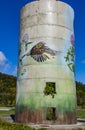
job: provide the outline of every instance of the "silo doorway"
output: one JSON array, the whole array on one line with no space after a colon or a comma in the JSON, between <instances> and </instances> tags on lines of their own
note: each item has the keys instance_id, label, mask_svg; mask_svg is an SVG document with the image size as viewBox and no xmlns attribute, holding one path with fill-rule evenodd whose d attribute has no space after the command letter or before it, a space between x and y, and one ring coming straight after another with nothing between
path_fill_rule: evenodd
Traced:
<instances>
[{"instance_id":1,"label":"silo doorway","mask_svg":"<svg viewBox=\"0 0 85 130\"><path fill-rule=\"evenodd\" d=\"M56 119L56 108L54 107L48 107L46 111L46 120L53 121L51 120L55 121Z\"/></svg>"}]
</instances>

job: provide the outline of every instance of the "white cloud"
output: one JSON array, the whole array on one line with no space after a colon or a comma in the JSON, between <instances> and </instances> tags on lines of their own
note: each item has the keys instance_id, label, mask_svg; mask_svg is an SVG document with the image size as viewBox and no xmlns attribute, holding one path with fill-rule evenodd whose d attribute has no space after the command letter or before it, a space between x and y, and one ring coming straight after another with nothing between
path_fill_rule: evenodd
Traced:
<instances>
[{"instance_id":1,"label":"white cloud","mask_svg":"<svg viewBox=\"0 0 85 130\"><path fill-rule=\"evenodd\" d=\"M17 75L17 66L16 66L13 71L13 75Z\"/></svg>"},{"instance_id":2,"label":"white cloud","mask_svg":"<svg viewBox=\"0 0 85 130\"><path fill-rule=\"evenodd\" d=\"M8 63L4 65L3 68L3 72L8 72L11 67L12 66Z\"/></svg>"},{"instance_id":3,"label":"white cloud","mask_svg":"<svg viewBox=\"0 0 85 130\"><path fill-rule=\"evenodd\" d=\"M0 51L0 72L12 75L15 75L16 77L17 73L17 65L16 67L13 63L12 65L12 61L11 63L2 51Z\"/></svg>"},{"instance_id":4,"label":"white cloud","mask_svg":"<svg viewBox=\"0 0 85 130\"><path fill-rule=\"evenodd\" d=\"M3 52L1 50L0 53L0 66L3 66L5 63L7 59Z\"/></svg>"},{"instance_id":5,"label":"white cloud","mask_svg":"<svg viewBox=\"0 0 85 130\"><path fill-rule=\"evenodd\" d=\"M85 60L84 60L81 62L85 64Z\"/></svg>"}]
</instances>

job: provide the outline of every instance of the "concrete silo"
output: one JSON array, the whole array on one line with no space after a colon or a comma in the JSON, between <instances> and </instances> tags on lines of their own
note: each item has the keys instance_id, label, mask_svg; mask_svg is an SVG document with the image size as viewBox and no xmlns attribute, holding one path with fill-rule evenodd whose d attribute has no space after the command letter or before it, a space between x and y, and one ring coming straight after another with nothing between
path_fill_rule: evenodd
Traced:
<instances>
[{"instance_id":1,"label":"concrete silo","mask_svg":"<svg viewBox=\"0 0 85 130\"><path fill-rule=\"evenodd\" d=\"M73 9L70 6L63 2L54 0L39 0L30 3L26 5L21 9L20 24L20 31L19 54L18 76L17 81L17 90L16 113L16 121L18 122L29 123L29 122L36 123L45 123L64 124L71 124L76 123L76 90L75 86L74 65L74 31L73 27L74 13Z\"/></svg>"}]
</instances>

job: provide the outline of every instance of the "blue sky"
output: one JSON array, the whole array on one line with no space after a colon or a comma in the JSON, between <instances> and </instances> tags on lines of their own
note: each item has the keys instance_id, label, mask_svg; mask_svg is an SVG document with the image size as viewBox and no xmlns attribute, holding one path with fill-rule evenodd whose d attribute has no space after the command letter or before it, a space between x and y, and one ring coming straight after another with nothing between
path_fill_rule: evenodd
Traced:
<instances>
[{"instance_id":1,"label":"blue sky","mask_svg":"<svg viewBox=\"0 0 85 130\"><path fill-rule=\"evenodd\" d=\"M18 48L19 30L19 19L20 9L21 9L23 5L32 1L34 0L0 0L0 72L7 73L7 74L16 75L18 59ZM76 80L81 82L84 83L85 83L85 39L84 41L85 37L85 0L81 1L79 0L62 0L62 1L67 3L71 5L73 8L75 12L75 20L74 24L75 34L75 60L76 58L75 62L76 76Z\"/></svg>"}]
</instances>

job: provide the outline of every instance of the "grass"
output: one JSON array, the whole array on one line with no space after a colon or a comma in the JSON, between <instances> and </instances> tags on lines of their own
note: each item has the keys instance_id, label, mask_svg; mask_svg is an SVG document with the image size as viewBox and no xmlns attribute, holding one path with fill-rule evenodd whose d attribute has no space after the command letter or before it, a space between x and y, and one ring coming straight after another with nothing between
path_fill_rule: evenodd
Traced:
<instances>
[{"instance_id":1,"label":"grass","mask_svg":"<svg viewBox=\"0 0 85 130\"><path fill-rule=\"evenodd\" d=\"M13 124L0 120L0 129L5 130L34 130L30 128L30 127L22 125Z\"/></svg>"},{"instance_id":2,"label":"grass","mask_svg":"<svg viewBox=\"0 0 85 130\"><path fill-rule=\"evenodd\" d=\"M21 124L17 124L9 123L5 121L0 119L0 130L37 130L34 128L32 128L28 126ZM48 130L45 128L38 128L40 129L36 129L39 130Z\"/></svg>"},{"instance_id":3,"label":"grass","mask_svg":"<svg viewBox=\"0 0 85 130\"><path fill-rule=\"evenodd\" d=\"M0 119L0 130L37 130L34 128L32 128L28 126L21 124L10 123L5 121L5 120ZM77 109L77 118L85 118L85 109ZM5 111L0 110L0 114L2 115L7 114L14 114L15 112L15 110ZM48 130L45 128L38 128L40 129L36 129L39 130Z\"/></svg>"},{"instance_id":4,"label":"grass","mask_svg":"<svg viewBox=\"0 0 85 130\"><path fill-rule=\"evenodd\" d=\"M15 112L15 110L13 109L11 110L0 110L0 115L3 114L14 114Z\"/></svg>"},{"instance_id":5,"label":"grass","mask_svg":"<svg viewBox=\"0 0 85 130\"><path fill-rule=\"evenodd\" d=\"M77 109L77 118L83 118L84 120L85 116L85 109Z\"/></svg>"}]
</instances>

